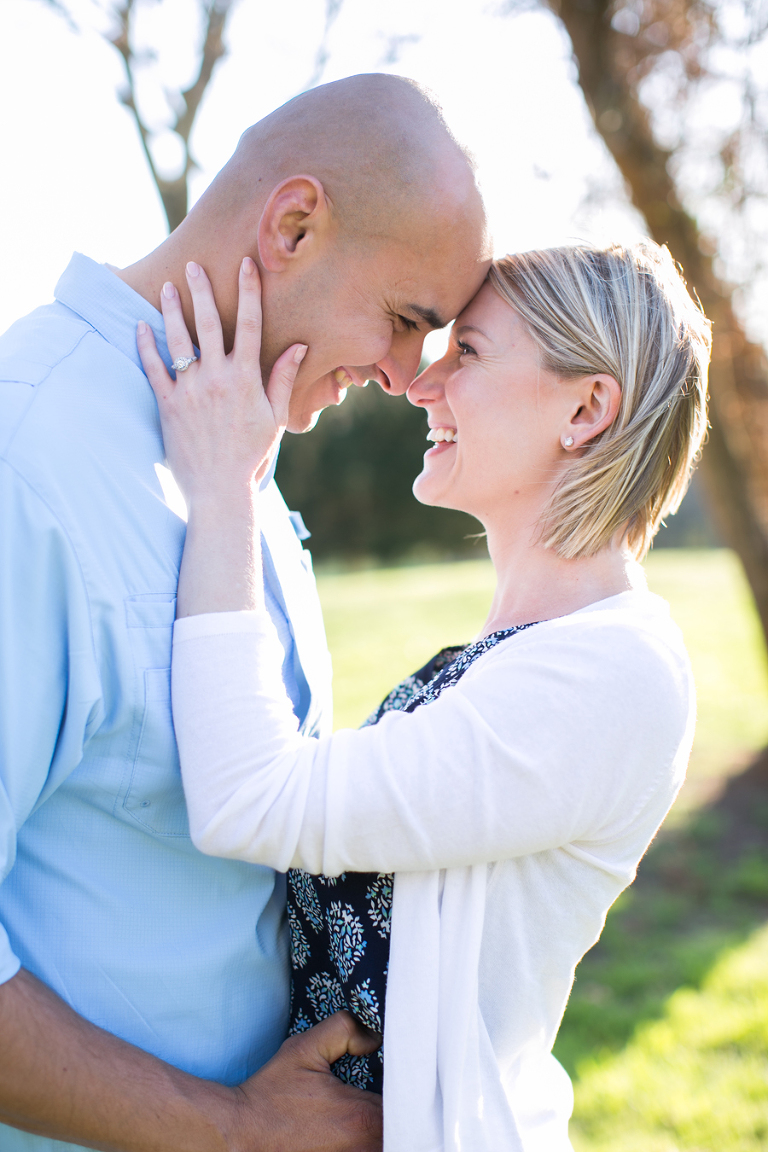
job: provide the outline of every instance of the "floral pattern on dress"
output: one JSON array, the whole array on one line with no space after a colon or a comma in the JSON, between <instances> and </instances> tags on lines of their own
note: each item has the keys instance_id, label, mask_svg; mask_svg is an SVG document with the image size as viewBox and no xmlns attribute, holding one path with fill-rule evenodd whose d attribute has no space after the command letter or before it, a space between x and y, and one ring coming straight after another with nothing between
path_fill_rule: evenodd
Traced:
<instances>
[{"instance_id":1,"label":"floral pattern on dress","mask_svg":"<svg viewBox=\"0 0 768 1152\"><path fill-rule=\"evenodd\" d=\"M294 970L305 967L309 957L309 945L295 908L290 902L288 908L288 919L290 939L291 965Z\"/></svg>"},{"instance_id":2,"label":"floral pattern on dress","mask_svg":"<svg viewBox=\"0 0 768 1152\"><path fill-rule=\"evenodd\" d=\"M314 1010L317 1023L347 1006L346 999L341 985L336 977L324 972L310 976L307 987L307 996Z\"/></svg>"},{"instance_id":3,"label":"floral pattern on dress","mask_svg":"<svg viewBox=\"0 0 768 1152\"><path fill-rule=\"evenodd\" d=\"M330 939L330 954L340 978L344 981L348 981L356 965L362 958L367 946L364 936L363 924L351 905L334 901L326 912L326 918Z\"/></svg>"},{"instance_id":4,"label":"floral pattern on dress","mask_svg":"<svg viewBox=\"0 0 768 1152\"><path fill-rule=\"evenodd\" d=\"M318 932L322 931L324 925L323 910L319 900L314 882L315 878L302 869L291 869L288 874L289 883L293 893L296 907L301 911L312 926Z\"/></svg>"},{"instance_id":5,"label":"floral pattern on dress","mask_svg":"<svg viewBox=\"0 0 768 1152\"><path fill-rule=\"evenodd\" d=\"M331 1066L335 1075L344 1082L360 1089L371 1089L374 1079L370 1066L369 1057L345 1054Z\"/></svg>"},{"instance_id":6,"label":"floral pattern on dress","mask_svg":"<svg viewBox=\"0 0 768 1152\"><path fill-rule=\"evenodd\" d=\"M393 887L393 878L392 874L379 873L375 881L366 889L366 898L369 902L368 915L381 937L386 938L390 935Z\"/></svg>"},{"instance_id":7,"label":"floral pattern on dress","mask_svg":"<svg viewBox=\"0 0 768 1152\"><path fill-rule=\"evenodd\" d=\"M302 1012L298 1012L294 1017L291 1030L291 1034L298 1034L311 1028L313 1024Z\"/></svg>"},{"instance_id":8,"label":"floral pattern on dress","mask_svg":"<svg viewBox=\"0 0 768 1152\"><path fill-rule=\"evenodd\" d=\"M386 712L404 710L413 697L439 672L465 650L463 645L444 648L421 669L398 684L366 720L361 727L376 725Z\"/></svg>"},{"instance_id":9,"label":"floral pattern on dress","mask_svg":"<svg viewBox=\"0 0 768 1152\"><path fill-rule=\"evenodd\" d=\"M348 996L350 1010L361 1023L375 1031L382 1031L382 1018L378 998L371 986L371 978L367 977L365 981L351 989Z\"/></svg>"},{"instance_id":10,"label":"floral pattern on dress","mask_svg":"<svg viewBox=\"0 0 768 1152\"><path fill-rule=\"evenodd\" d=\"M348 1009L364 1026L383 1033L391 926L394 875L348 872L335 877L313 876L302 870L289 870L288 907L293 973L290 1034L307 1030L312 1016L319 1022L342 1008ZM468 646L442 649L427 665L395 687L363 726L376 725L388 711L411 711L438 698L443 691L455 684L477 658L501 641L533 625L528 624L500 631ZM344 1082L381 1093L383 1088L383 1057L381 1048L369 1056L343 1056L331 1069Z\"/></svg>"}]
</instances>

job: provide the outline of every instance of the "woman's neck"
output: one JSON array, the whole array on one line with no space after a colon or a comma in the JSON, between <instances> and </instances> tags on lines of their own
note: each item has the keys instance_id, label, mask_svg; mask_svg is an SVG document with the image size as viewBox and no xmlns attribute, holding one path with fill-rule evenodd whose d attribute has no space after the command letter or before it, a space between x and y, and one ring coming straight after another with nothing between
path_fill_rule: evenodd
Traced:
<instances>
[{"instance_id":1,"label":"woman's neck","mask_svg":"<svg viewBox=\"0 0 768 1152\"><path fill-rule=\"evenodd\" d=\"M488 528L488 546L497 577L497 587L487 621L482 632L483 637L503 628L567 615L598 601L644 585L641 568L620 545L608 546L595 556L573 560L564 559L551 549L547 549L524 533L516 537L505 531L496 532Z\"/></svg>"}]
</instances>

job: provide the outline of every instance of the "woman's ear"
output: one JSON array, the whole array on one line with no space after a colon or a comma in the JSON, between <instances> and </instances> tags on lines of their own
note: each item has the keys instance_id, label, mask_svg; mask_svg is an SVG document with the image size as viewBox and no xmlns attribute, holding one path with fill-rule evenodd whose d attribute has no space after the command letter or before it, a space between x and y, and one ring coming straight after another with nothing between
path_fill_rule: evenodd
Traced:
<instances>
[{"instance_id":1,"label":"woman's ear","mask_svg":"<svg viewBox=\"0 0 768 1152\"><path fill-rule=\"evenodd\" d=\"M259 222L257 235L259 256L262 267L267 271L274 272L284 271L292 262L301 257L329 220L329 206L323 186L314 176L298 175L286 179L274 188L265 205Z\"/></svg>"},{"instance_id":2,"label":"woman's ear","mask_svg":"<svg viewBox=\"0 0 768 1152\"><path fill-rule=\"evenodd\" d=\"M612 424L618 415L622 396L621 387L615 378L610 375L602 373L588 376L579 381L580 403L573 413L570 420L561 433L561 443L566 450L573 451L583 447Z\"/></svg>"}]
</instances>

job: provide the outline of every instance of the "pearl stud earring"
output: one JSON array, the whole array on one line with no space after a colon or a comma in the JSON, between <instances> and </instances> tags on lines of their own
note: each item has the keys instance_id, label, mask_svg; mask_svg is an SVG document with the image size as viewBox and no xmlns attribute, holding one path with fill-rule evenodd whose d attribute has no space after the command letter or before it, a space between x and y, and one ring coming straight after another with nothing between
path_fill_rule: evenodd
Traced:
<instances>
[{"instance_id":1,"label":"pearl stud earring","mask_svg":"<svg viewBox=\"0 0 768 1152\"><path fill-rule=\"evenodd\" d=\"M572 446L574 442L573 436L569 436L563 440L563 445L567 448Z\"/></svg>"}]
</instances>

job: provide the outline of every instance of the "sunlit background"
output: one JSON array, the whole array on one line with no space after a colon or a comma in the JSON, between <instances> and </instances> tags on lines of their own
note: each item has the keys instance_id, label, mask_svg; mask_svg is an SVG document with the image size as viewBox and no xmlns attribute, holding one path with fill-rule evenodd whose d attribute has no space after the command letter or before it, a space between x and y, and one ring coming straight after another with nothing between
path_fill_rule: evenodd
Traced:
<instances>
[{"instance_id":1,"label":"sunlit background","mask_svg":"<svg viewBox=\"0 0 768 1152\"><path fill-rule=\"evenodd\" d=\"M561 242L577 237L635 237L643 226L622 197L620 183L590 122L574 77L568 41L552 16L534 12L512 17L487 0L346 0L329 30L322 80L329 81L357 72L382 71L413 77L436 92L454 132L476 155L498 252ZM163 240L166 225L131 116L115 97L123 85L122 61L98 32L110 24L97 5L81 0L70 4L80 31L39 0L4 0L0 7L0 154L5 175L0 184L3 277L0 283L0 328L48 298L73 249L123 267ZM322 0L294 0L288 13L284 5L242 0L229 21L229 56L214 76L193 136L193 152L200 167L190 183L194 201L232 153L243 130L318 78L317 55L323 36L327 9ZM165 88L184 86L193 77L200 34L196 6L188 0L164 0L138 9L138 33L158 54L139 74L143 109L154 125L169 122ZM157 142L156 160L170 173L181 160L172 132Z\"/></svg>"},{"instance_id":2,"label":"sunlit background","mask_svg":"<svg viewBox=\"0 0 768 1152\"><path fill-rule=\"evenodd\" d=\"M556 1051L577 1082L573 1143L580 1152L757 1152L768 1145L768 767L756 756L768 740L768 688L764 636L739 559L721 546L698 487L668 530L646 566L651 587L669 599L691 652L699 695L699 724L689 783L634 886L611 914L602 942L581 965ZM231 154L243 129L306 87L366 70L414 77L435 92L455 133L476 157L498 252L578 240L633 240L647 231L587 110L563 25L540 5L505 0L294 0L291 5L239 0L226 27L228 54L214 73L192 135L194 201ZM445 644L466 641L482 625L494 578L482 544L466 540L471 522L416 507L408 494L423 442L407 406L369 389L322 419L316 434L286 439L280 483L310 524L334 665L337 724L358 724L391 686ZM167 224L131 116L117 98L125 83L121 58L103 36L113 27L109 0L0 0L0 329L50 297L73 249L121 267L162 242ZM671 150L677 190L700 226L699 249L713 255L716 274L737 284L732 300L748 335L759 341L768 333L766 174L761 146L724 161L749 90L757 143L767 105L758 79L768 74L766 39L741 34L746 14L765 7L750 0L623 0L615 5L613 27L631 39L643 26L660 53L638 91L652 112L656 139ZM180 143L170 130L175 94L195 75L202 25L196 0L139 0L136 10L137 86L157 168L171 178L181 163ZM715 10L734 38L708 55L711 77L680 109L692 82L669 29L683 10ZM428 338L426 357L439 355L444 333ZM617 112L607 111L601 128L612 131Z\"/></svg>"}]
</instances>

